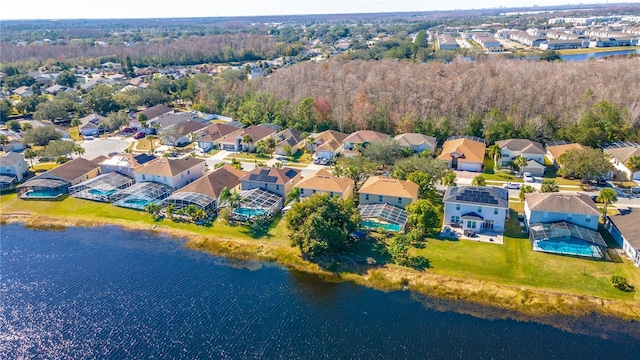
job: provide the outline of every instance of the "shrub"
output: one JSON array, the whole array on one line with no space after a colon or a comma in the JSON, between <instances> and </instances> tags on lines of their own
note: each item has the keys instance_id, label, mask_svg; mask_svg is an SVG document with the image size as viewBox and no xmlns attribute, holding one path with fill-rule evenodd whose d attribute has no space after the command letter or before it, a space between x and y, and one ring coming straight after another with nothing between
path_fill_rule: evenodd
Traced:
<instances>
[{"instance_id":1,"label":"shrub","mask_svg":"<svg viewBox=\"0 0 640 360\"><path fill-rule=\"evenodd\" d=\"M612 275L610 278L610 283L616 288L622 291L629 292L634 290L634 287L629 284L626 278L626 277L619 275Z\"/></svg>"}]
</instances>

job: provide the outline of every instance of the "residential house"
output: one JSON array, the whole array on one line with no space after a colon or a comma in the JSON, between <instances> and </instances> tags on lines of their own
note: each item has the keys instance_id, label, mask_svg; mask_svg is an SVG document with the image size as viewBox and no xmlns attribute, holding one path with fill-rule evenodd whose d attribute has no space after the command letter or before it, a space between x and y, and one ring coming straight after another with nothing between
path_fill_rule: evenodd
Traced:
<instances>
[{"instance_id":1,"label":"residential house","mask_svg":"<svg viewBox=\"0 0 640 360\"><path fill-rule=\"evenodd\" d=\"M197 133L208 126L205 124L198 121L188 120L181 123L163 129L160 133L161 142L165 145L174 146L188 144L197 138Z\"/></svg>"},{"instance_id":2,"label":"residential house","mask_svg":"<svg viewBox=\"0 0 640 360\"><path fill-rule=\"evenodd\" d=\"M163 205L167 206L171 204L179 208L186 207L192 204L201 208L211 214L216 213L219 206L218 199L223 189L227 188L230 192L236 192L240 191L240 179L248 173L245 171L239 170L228 164L227 164L181 188L168 197L163 200Z\"/></svg>"},{"instance_id":3,"label":"residential house","mask_svg":"<svg viewBox=\"0 0 640 360\"><path fill-rule=\"evenodd\" d=\"M104 123L107 118L96 113L92 113L80 119L81 124L79 130L81 135L89 136L100 133L100 124Z\"/></svg>"},{"instance_id":4,"label":"residential house","mask_svg":"<svg viewBox=\"0 0 640 360\"><path fill-rule=\"evenodd\" d=\"M509 214L508 203L508 191L505 189L489 186L476 187L472 186L448 187L443 198L444 206L444 223L456 227L460 227L464 230L470 230L476 232L490 231L501 232L505 231L505 224Z\"/></svg>"},{"instance_id":5,"label":"residential house","mask_svg":"<svg viewBox=\"0 0 640 360\"><path fill-rule=\"evenodd\" d=\"M523 172L530 172L535 176L542 176L546 168L544 166L544 159L546 152L542 144L526 139L509 139L495 142L501 149L501 162L503 166L506 166L517 158L521 156L527 159L528 161L527 167L523 168Z\"/></svg>"},{"instance_id":6,"label":"residential house","mask_svg":"<svg viewBox=\"0 0 640 360\"><path fill-rule=\"evenodd\" d=\"M584 149L584 146L576 143L572 143L564 141L556 141L554 142L550 142L546 143L546 156L549 161L555 165L558 165L557 160L561 155L568 151L573 150L579 150Z\"/></svg>"},{"instance_id":7,"label":"residential house","mask_svg":"<svg viewBox=\"0 0 640 360\"><path fill-rule=\"evenodd\" d=\"M211 151L215 146L217 140L238 130L238 127L225 124L216 124L218 123L209 125L202 129L197 133L197 146L204 152Z\"/></svg>"},{"instance_id":8,"label":"residential house","mask_svg":"<svg viewBox=\"0 0 640 360\"><path fill-rule=\"evenodd\" d=\"M412 149L416 153L421 153L428 149L431 154L435 154L435 152L437 141L436 137L428 136L423 134L415 133L406 133L404 134L400 134L394 137L394 139L398 144L402 148L408 148Z\"/></svg>"},{"instance_id":9,"label":"residential house","mask_svg":"<svg viewBox=\"0 0 640 360\"><path fill-rule=\"evenodd\" d=\"M148 121L152 120L162 115L170 113L174 113L173 109L165 105L160 104L146 109L136 113L136 119L139 114L143 114L146 116L147 120Z\"/></svg>"},{"instance_id":10,"label":"residential house","mask_svg":"<svg viewBox=\"0 0 640 360\"><path fill-rule=\"evenodd\" d=\"M457 170L460 170L478 172L482 171L485 154L486 145L484 140L476 137L462 136L455 136L448 139L443 145L442 152L437 158L447 163L447 167Z\"/></svg>"},{"instance_id":11,"label":"residential house","mask_svg":"<svg viewBox=\"0 0 640 360\"><path fill-rule=\"evenodd\" d=\"M253 125L246 128L239 129L218 139L214 144L223 150L239 152L243 151L250 152L255 151L255 143L270 136L276 132L275 130L265 127L257 125ZM250 142L245 143L244 139L247 134L250 139Z\"/></svg>"},{"instance_id":12,"label":"residential house","mask_svg":"<svg viewBox=\"0 0 640 360\"><path fill-rule=\"evenodd\" d=\"M525 199L524 214L527 227L534 223L550 223L562 221L566 221L582 227L597 230L599 217L601 213L591 198L587 194L568 192L557 192L555 193L530 193L525 195Z\"/></svg>"},{"instance_id":13,"label":"residential house","mask_svg":"<svg viewBox=\"0 0 640 360\"><path fill-rule=\"evenodd\" d=\"M615 169L615 172L611 174L612 178L616 178L626 180L636 180L640 181L640 169L628 169L628 160L633 156L636 156L640 157L640 144L631 142L618 142L616 143L608 144L603 147L604 152L610 155L610 161L613 165Z\"/></svg>"},{"instance_id":14,"label":"residential house","mask_svg":"<svg viewBox=\"0 0 640 360\"><path fill-rule=\"evenodd\" d=\"M100 162L100 172L104 174L112 172L117 172L134 178L135 169L144 164L156 159L154 155L143 154L121 153L106 159Z\"/></svg>"},{"instance_id":15,"label":"residential house","mask_svg":"<svg viewBox=\"0 0 640 360\"><path fill-rule=\"evenodd\" d=\"M609 217L606 226L612 236L618 243L627 256L632 260L635 266L640 267L640 209L631 209L628 211L622 212L618 215Z\"/></svg>"},{"instance_id":16,"label":"residential house","mask_svg":"<svg viewBox=\"0 0 640 360\"><path fill-rule=\"evenodd\" d=\"M158 127L160 131L188 121L196 121L197 119L196 114L189 112L175 113L171 112L153 118L147 121L147 127L152 129Z\"/></svg>"},{"instance_id":17,"label":"residential house","mask_svg":"<svg viewBox=\"0 0 640 360\"><path fill-rule=\"evenodd\" d=\"M374 131L368 130L360 130L349 135L343 140L344 150L356 150L360 147L366 147L370 143L374 142L378 142L386 140L390 138L390 136L386 134Z\"/></svg>"},{"instance_id":18,"label":"residential house","mask_svg":"<svg viewBox=\"0 0 640 360\"><path fill-rule=\"evenodd\" d=\"M310 196L316 193L327 193L331 196L337 196L346 199L353 197L354 187L354 183L352 179L339 177L334 176L326 170L322 169L311 175L305 177L296 185L300 190L300 197L303 198Z\"/></svg>"},{"instance_id":19,"label":"residential house","mask_svg":"<svg viewBox=\"0 0 640 360\"><path fill-rule=\"evenodd\" d=\"M68 87L57 84L56 84L45 89L45 92L52 95L57 95L58 93L63 92L67 90L67 88Z\"/></svg>"},{"instance_id":20,"label":"residential house","mask_svg":"<svg viewBox=\"0 0 640 360\"><path fill-rule=\"evenodd\" d=\"M6 152L18 152L24 150L25 146L23 142L21 134L17 132L8 129L6 130L0 130L0 134L6 136L6 143L2 144L2 149Z\"/></svg>"},{"instance_id":21,"label":"residential house","mask_svg":"<svg viewBox=\"0 0 640 360\"><path fill-rule=\"evenodd\" d=\"M361 205L374 204L389 204L404 209L409 205L418 199L419 186L411 181L405 181L392 178L377 176L373 176L368 178L359 190L359 201Z\"/></svg>"},{"instance_id":22,"label":"residential house","mask_svg":"<svg viewBox=\"0 0 640 360\"><path fill-rule=\"evenodd\" d=\"M280 168L272 168L258 167L240 179L241 187L243 191L259 188L274 193L283 197L292 190L301 179L301 170L286 167Z\"/></svg>"},{"instance_id":23,"label":"residential house","mask_svg":"<svg viewBox=\"0 0 640 360\"><path fill-rule=\"evenodd\" d=\"M285 149L288 145L290 148L290 154L294 154L305 147L306 142L306 138L303 138L303 132L298 130L292 129L285 129L273 135L273 137L276 143L275 153L279 155L287 155Z\"/></svg>"},{"instance_id":24,"label":"residential house","mask_svg":"<svg viewBox=\"0 0 640 360\"><path fill-rule=\"evenodd\" d=\"M153 182L167 185L174 190L179 189L188 184L205 175L205 161L201 159L187 157L179 159L158 158L148 162L136 168L134 172L136 183L147 182Z\"/></svg>"},{"instance_id":25,"label":"residential house","mask_svg":"<svg viewBox=\"0 0 640 360\"><path fill-rule=\"evenodd\" d=\"M68 194L70 186L76 185L84 181L94 178L99 175L99 166L97 162L88 160L83 158L76 158L29 180L17 187L18 196L22 199L55 199Z\"/></svg>"},{"instance_id":26,"label":"residential house","mask_svg":"<svg viewBox=\"0 0 640 360\"><path fill-rule=\"evenodd\" d=\"M14 91L13 89L13 93L21 97L28 97L34 95L34 92L27 86L22 86L18 88L17 87Z\"/></svg>"},{"instance_id":27,"label":"residential house","mask_svg":"<svg viewBox=\"0 0 640 360\"><path fill-rule=\"evenodd\" d=\"M314 157L319 158L333 159L335 157L343 150L343 140L350 135L332 130L328 130L315 135L313 143L307 145L308 149L314 152Z\"/></svg>"},{"instance_id":28,"label":"residential house","mask_svg":"<svg viewBox=\"0 0 640 360\"><path fill-rule=\"evenodd\" d=\"M29 167L22 154L14 152L7 152L0 157L0 188L4 189L12 187L18 183L20 183L27 174Z\"/></svg>"}]
</instances>

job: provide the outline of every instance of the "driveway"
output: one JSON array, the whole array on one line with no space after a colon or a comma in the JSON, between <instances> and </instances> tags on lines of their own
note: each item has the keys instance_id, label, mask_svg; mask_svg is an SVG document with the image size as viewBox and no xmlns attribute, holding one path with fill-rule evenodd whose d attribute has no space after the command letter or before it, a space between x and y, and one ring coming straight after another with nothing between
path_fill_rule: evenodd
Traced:
<instances>
[{"instance_id":1,"label":"driveway","mask_svg":"<svg viewBox=\"0 0 640 360\"><path fill-rule=\"evenodd\" d=\"M93 159L101 155L106 156L110 153L114 152L119 153L123 152L130 144L128 141L118 139L110 138L108 139L103 139L85 140L79 143L85 150L84 158L89 159Z\"/></svg>"}]
</instances>

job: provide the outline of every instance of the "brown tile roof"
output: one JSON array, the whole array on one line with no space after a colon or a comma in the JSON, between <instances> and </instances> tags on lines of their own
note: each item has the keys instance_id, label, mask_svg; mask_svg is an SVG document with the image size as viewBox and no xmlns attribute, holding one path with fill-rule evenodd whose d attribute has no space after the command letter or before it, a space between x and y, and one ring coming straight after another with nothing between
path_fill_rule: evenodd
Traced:
<instances>
[{"instance_id":1,"label":"brown tile roof","mask_svg":"<svg viewBox=\"0 0 640 360\"><path fill-rule=\"evenodd\" d=\"M588 195L580 193L568 192L556 193L530 193L525 195L526 202L530 210L564 213L592 215L600 215L600 211Z\"/></svg>"},{"instance_id":2,"label":"brown tile roof","mask_svg":"<svg viewBox=\"0 0 640 360\"><path fill-rule=\"evenodd\" d=\"M566 144L550 146L547 146L547 151L550 152L553 157L557 160L561 155L570 150L576 149L579 150L584 148L585 147L581 145L576 143L570 143Z\"/></svg>"},{"instance_id":3,"label":"brown tile roof","mask_svg":"<svg viewBox=\"0 0 640 360\"><path fill-rule=\"evenodd\" d=\"M436 138L431 136L426 135L417 133L406 133L404 134L400 134L394 137L394 140L397 141L400 146L408 147L413 146L424 144L429 145L427 146L435 147L437 142Z\"/></svg>"},{"instance_id":4,"label":"brown tile roof","mask_svg":"<svg viewBox=\"0 0 640 360\"><path fill-rule=\"evenodd\" d=\"M146 163L135 169L136 173L161 176L168 176L172 177L185 171L205 161L201 159L187 157L185 158L177 159L159 158Z\"/></svg>"},{"instance_id":5,"label":"brown tile roof","mask_svg":"<svg viewBox=\"0 0 640 360\"><path fill-rule=\"evenodd\" d=\"M105 160L110 159L107 156L101 155L91 160L90 161L98 166Z\"/></svg>"},{"instance_id":6,"label":"brown tile roof","mask_svg":"<svg viewBox=\"0 0 640 360\"><path fill-rule=\"evenodd\" d=\"M208 195L213 198L217 198L225 187L230 190L239 185L241 177L245 176L247 172L235 168L231 165L227 164L178 190L177 192L191 192Z\"/></svg>"},{"instance_id":7,"label":"brown tile roof","mask_svg":"<svg viewBox=\"0 0 640 360\"><path fill-rule=\"evenodd\" d=\"M327 130L318 134L314 138L314 143L318 146L323 143L328 142L332 140L336 142L341 143L350 135L348 134L339 132L332 130Z\"/></svg>"},{"instance_id":8,"label":"brown tile roof","mask_svg":"<svg viewBox=\"0 0 640 360\"><path fill-rule=\"evenodd\" d=\"M280 168L269 168L261 167L255 169L241 178L240 181L253 181L270 183L279 184L284 184L288 182L297 176L300 172L300 170L286 167Z\"/></svg>"},{"instance_id":9,"label":"brown tile roof","mask_svg":"<svg viewBox=\"0 0 640 360\"><path fill-rule=\"evenodd\" d=\"M465 138L459 138L459 139L444 141L442 152L438 157L439 160L450 161L453 153L461 154L460 159L465 162L484 163L484 158L486 145L483 143Z\"/></svg>"},{"instance_id":10,"label":"brown tile roof","mask_svg":"<svg viewBox=\"0 0 640 360\"><path fill-rule=\"evenodd\" d=\"M522 153L539 154L545 154L546 152L542 144L526 139L509 139L495 142L503 149L506 148L513 151L517 151Z\"/></svg>"},{"instance_id":11,"label":"brown tile roof","mask_svg":"<svg viewBox=\"0 0 640 360\"><path fill-rule=\"evenodd\" d=\"M252 137L254 143L276 132L274 130L263 127L253 125L246 128L240 129L223 137L219 139L219 142L234 142L234 144L239 136L241 138L248 134Z\"/></svg>"},{"instance_id":12,"label":"brown tile roof","mask_svg":"<svg viewBox=\"0 0 640 360\"><path fill-rule=\"evenodd\" d=\"M302 179L296 186L301 188L323 191L343 193L349 189L354 184L353 180L334 176L325 169L320 169L315 173Z\"/></svg>"},{"instance_id":13,"label":"brown tile roof","mask_svg":"<svg viewBox=\"0 0 640 360\"><path fill-rule=\"evenodd\" d=\"M185 136L189 134L198 132L199 130L203 129L208 125L197 121L196 121L189 120L176 125L175 126L177 130L177 134L180 136Z\"/></svg>"},{"instance_id":14,"label":"brown tile roof","mask_svg":"<svg viewBox=\"0 0 640 360\"><path fill-rule=\"evenodd\" d=\"M391 196L409 198L413 198L417 197L419 189L418 185L410 181L405 181L392 178L376 176L372 176L363 184L359 191L361 193L387 196Z\"/></svg>"},{"instance_id":15,"label":"brown tile roof","mask_svg":"<svg viewBox=\"0 0 640 360\"><path fill-rule=\"evenodd\" d=\"M283 145L287 145L294 146L304 140L302 137L302 132L298 130L292 129L285 129L273 135L275 141L278 146Z\"/></svg>"},{"instance_id":16,"label":"brown tile roof","mask_svg":"<svg viewBox=\"0 0 640 360\"><path fill-rule=\"evenodd\" d=\"M342 142L355 143L368 143L385 140L391 137L387 134L369 130L362 130L353 133L346 137Z\"/></svg>"},{"instance_id":17,"label":"brown tile roof","mask_svg":"<svg viewBox=\"0 0 640 360\"><path fill-rule=\"evenodd\" d=\"M201 130L199 134L198 141L209 142L214 142L222 137L232 133L235 131L239 130L239 128L232 126L224 124L212 124Z\"/></svg>"},{"instance_id":18,"label":"brown tile roof","mask_svg":"<svg viewBox=\"0 0 640 360\"><path fill-rule=\"evenodd\" d=\"M86 159L82 158L76 158L55 168L50 170L43 174L44 175L46 174L53 175L58 178L71 182L76 179L98 168L98 165ZM41 176L35 177L37 178Z\"/></svg>"}]
</instances>

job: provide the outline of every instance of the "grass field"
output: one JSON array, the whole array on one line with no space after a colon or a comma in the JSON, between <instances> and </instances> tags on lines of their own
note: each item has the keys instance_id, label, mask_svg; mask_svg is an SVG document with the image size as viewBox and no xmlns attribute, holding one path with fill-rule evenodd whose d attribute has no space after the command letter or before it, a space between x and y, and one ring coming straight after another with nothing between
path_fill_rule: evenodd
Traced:
<instances>
[{"instance_id":1,"label":"grass field","mask_svg":"<svg viewBox=\"0 0 640 360\"><path fill-rule=\"evenodd\" d=\"M608 52L624 50L629 50L640 49L640 46L623 46L619 47L597 48L574 49L564 50L558 50L557 52L560 54L580 54L598 52Z\"/></svg>"}]
</instances>

